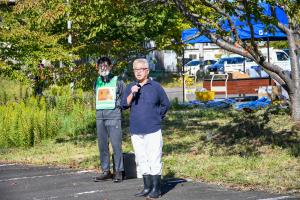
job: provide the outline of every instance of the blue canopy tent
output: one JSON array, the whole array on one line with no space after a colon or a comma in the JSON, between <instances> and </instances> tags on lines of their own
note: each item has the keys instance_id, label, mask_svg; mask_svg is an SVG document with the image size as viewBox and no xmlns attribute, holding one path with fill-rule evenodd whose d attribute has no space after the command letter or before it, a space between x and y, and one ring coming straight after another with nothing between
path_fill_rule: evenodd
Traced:
<instances>
[{"instance_id":1,"label":"blue canopy tent","mask_svg":"<svg viewBox=\"0 0 300 200\"><path fill-rule=\"evenodd\" d=\"M205 36L204 35L198 36L197 37L199 30L196 28L192 28L190 29L184 30L182 33L182 40L183 42L188 44L203 43L211 43L211 40Z\"/></svg>"},{"instance_id":2,"label":"blue canopy tent","mask_svg":"<svg viewBox=\"0 0 300 200\"><path fill-rule=\"evenodd\" d=\"M284 33L276 27L269 25L268 30L265 24L254 24L253 27L254 33L254 37L255 39L268 40L286 40L286 34ZM249 26L245 26L238 29L238 33L240 37L242 40L246 40L251 39L251 32Z\"/></svg>"},{"instance_id":3,"label":"blue canopy tent","mask_svg":"<svg viewBox=\"0 0 300 200\"><path fill-rule=\"evenodd\" d=\"M279 7L276 7L275 10L275 14L278 21L286 25L287 27L288 23L288 19L283 9ZM231 19L236 27L247 26L248 26L247 22L243 21L240 20L240 16L244 14L243 13L242 11L237 11L238 13L237 15L231 16ZM272 13L270 4L266 3L260 3L260 6L263 10L263 14L267 16L272 16ZM264 23L260 21L255 19L254 18L250 20L251 24L262 24ZM226 20L222 21L221 21L224 28L230 27L228 21Z\"/></svg>"},{"instance_id":4,"label":"blue canopy tent","mask_svg":"<svg viewBox=\"0 0 300 200\"><path fill-rule=\"evenodd\" d=\"M255 39L268 40L286 40L286 34L284 33L276 27L272 27L272 30L267 30L267 28L265 24L255 24L253 25L254 33L254 37ZM206 43L211 43L210 39L203 35L196 36L200 33L199 32L197 28L192 28L182 31L182 40L185 44ZM247 40L251 39L251 35L250 28L249 26L242 26L244 27L240 27L236 30L239 36L242 40ZM228 28L224 29L224 30L229 32L231 30ZM216 32L213 30L211 30L211 32ZM271 29L270 26L269 29Z\"/></svg>"},{"instance_id":5,"label":"blue canopy tent","mask_svg":"<svg viewBox=\"0 0 300 200\"><path fill-rule=\"evenodd\" d=\"M277 28L272 25L267 25L252 18L251 22L253 26L254 32L254 38L264 40L285 40L287 35ZM195 28L191 28L183 31L182 34L182 41L187 44L202 43L211 43L210 39L205 36L197 36L199 31ZM250 28L245 21L241 21L239 16L232 16L231 18L237 30L239 36L242 40L246 40L251 39L251 35ZM279 7L276 7L275 11L277 19L283 24L288 25L288 19L283 9ZM260 3L260 5L263 9L263 13L267 16L272 16L270 4L264 3ZM227 32L230 32L230 27L228 22L229 21L225 20L220 22L222 29ZM211 32L215 32L215 30L211 30Z\"/></svg>"}]
</instances>

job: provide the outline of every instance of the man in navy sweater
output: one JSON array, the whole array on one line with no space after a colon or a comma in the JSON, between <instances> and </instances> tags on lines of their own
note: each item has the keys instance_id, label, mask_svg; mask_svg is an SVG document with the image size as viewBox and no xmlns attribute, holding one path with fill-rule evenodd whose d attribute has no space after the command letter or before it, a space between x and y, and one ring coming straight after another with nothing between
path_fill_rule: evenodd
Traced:
<instances>
[{"instance_id":1,"label":"man in navy sweater","mask_svg":"<svg viewBox=\"0 0 300 200\"><path fill-rule=\"evenodd\" d=\"M122 100L122 104L123 108L130 108L130 126L131 138L138 166L143 176L144 188L141 192L136 194L135 196L147 196L151 198L156 198L160 197L161 193L160 187L161 183L162 165L162 148L163 144L161 128L161 122L170 106L168 98L162 87L156 82L148 78L149 72L149 65L147 59L136 59L133 63L133 69L136 80L128 85L125 90L125 93Z\"/></svg>"}]
</instances>

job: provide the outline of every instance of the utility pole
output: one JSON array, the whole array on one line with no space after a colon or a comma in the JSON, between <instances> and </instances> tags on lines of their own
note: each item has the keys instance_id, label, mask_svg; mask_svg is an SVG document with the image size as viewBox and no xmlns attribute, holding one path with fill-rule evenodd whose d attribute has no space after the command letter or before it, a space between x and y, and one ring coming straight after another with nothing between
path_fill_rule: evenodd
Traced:
<instances>
[{"instance_id":1,"label":"utility pole","mask_svg":"<svg viewBox=\"0 0 300 200\"><path fill-rule=\"evenodd\" d=\"M72 46L72 34L71 36L72 21L68 18L70 18L70 4L69 0L65 0L65 2L68 8L67 17L67 29L69 33L68 38L67 37L68 44L71 49ZM73 94L74 86L74 81L71 81L70 86L72 92ZM72 72L73 71L73 67L71 66L70 68L70 72Z\"/></svg>"},{"instance_id":2,"label":"utility pole","mask_svg":"<svg viewBox=\"0 0 300 200\"><path fill-rule=\"evenodd\" d=\"M185 103L185 96L186 98L185 90L185 86L186 88L185 83L185 54L184 56L185 52L185 47L183 43L182 54L182 81L183 97L183 103Z\"/></svg>"},{"instance_id":3,"label":"utility pole","mask_svg":"<svg viewBox=\"0 0 300 200\"><path fill-rule=\"evenodd\" d=\"M69 20L69 12L68 15L67 28L69 32L68 39L68 43L71 47L72 43L72 36L70 32L72 27L72 22L73 21Z\"/></svg>"},{"instance_id":4,"label":"utility pole","mask_svg":"<svg viewBox=\"0 0 300 200\"><path fill-rule=\"evenodd\" d=\"M182 66L179 71L182 77L182 89L183 91L182 96L182 100L184 104L186 97L185 86L186 88L185 83L185 76L184 78L185 72L184 74L185 70L185 43L183 41L179 42L178 43L175 39L171 39L171 42L176 45L182 45L182 48L180 52L182 51L182 58L181 62Z\"/></svg>"}]
</instances>

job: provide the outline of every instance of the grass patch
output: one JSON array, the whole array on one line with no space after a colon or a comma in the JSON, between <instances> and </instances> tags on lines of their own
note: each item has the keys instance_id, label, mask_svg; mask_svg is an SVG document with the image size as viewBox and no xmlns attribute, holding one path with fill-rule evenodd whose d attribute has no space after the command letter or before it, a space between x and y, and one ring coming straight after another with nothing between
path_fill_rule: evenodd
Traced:
<instances>
[{"instance_id":1,"label":"grass patch","mask_svg":"<svg viewBox=\"0 0 300 200\"><path fill-rule=\"evenodd\" d=\"M250 114L229 109L224 110L189 108L173 105L165 120L163 125L164 147L163 151L164 175L169 177L190 178L224 185L241 189L247 189L268 190L274 192L281 192L300 193L300 132L292 122L288 114L273 107ZM0 154L0 162L20 162L40 164L62 165L76 168L93 169L98 169L99 165L98 151L95 134L83 131L75 135L60 136L53 139L49 139L31 148L19 148L1 149ZM132 150L128 127L128 112L125 112L123 125L124 133L123 148L125 153Z\"/></svg>"}]
</instances>

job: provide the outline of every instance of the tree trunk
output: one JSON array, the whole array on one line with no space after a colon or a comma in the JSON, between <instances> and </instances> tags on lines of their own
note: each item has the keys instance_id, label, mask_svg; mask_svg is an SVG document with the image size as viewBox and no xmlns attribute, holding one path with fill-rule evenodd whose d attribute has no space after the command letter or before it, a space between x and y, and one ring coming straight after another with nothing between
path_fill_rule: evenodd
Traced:
<instances>
[{"instance_id":1,"label":"tree trunk","mask_svg":"<svg viewBox=\"0 0 300 200\"><path fill-rule=\"evenodd\" d=\"M300 97L299 99L300 95L300 88L297 88L294 94L292 95L290 95L291 105L291 114L294 122L296 122L297 126L299 126L300 128Z\"/></svg>"}]
</instances>

